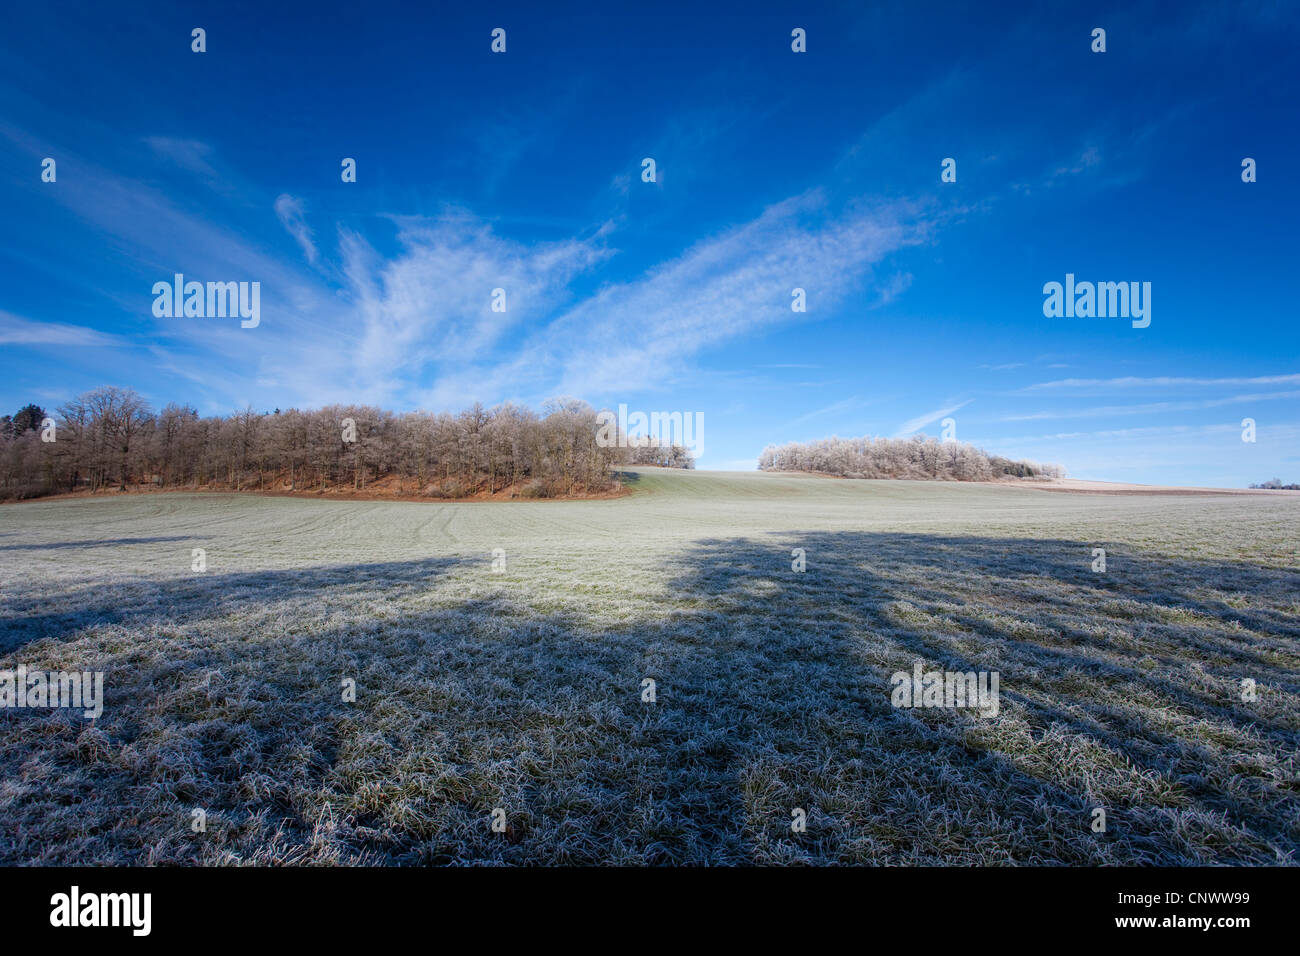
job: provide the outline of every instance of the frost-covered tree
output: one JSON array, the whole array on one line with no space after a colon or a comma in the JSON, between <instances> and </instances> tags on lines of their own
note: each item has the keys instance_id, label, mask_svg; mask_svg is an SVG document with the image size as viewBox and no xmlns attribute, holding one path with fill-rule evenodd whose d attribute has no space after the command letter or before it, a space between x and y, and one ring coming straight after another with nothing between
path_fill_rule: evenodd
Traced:
<instances>
[{"instance_id":1,"label":"frost-covered tree","mask_svg":"<svg viewBox=\"0 0 1300 956\"><path fill-rule=\"evenodd\" d=\"M1003 477L1064 477L1065 469L1058 465L1043 465L1030 461L1014 461L987 453L968 443L940 442L923 434L904 439L875 438L867 437L842 439L837 437L765 448L759 458L759 469L771 471L800 471L856 478L927 479L977 481Z\"/></svg>"}]
</instances>

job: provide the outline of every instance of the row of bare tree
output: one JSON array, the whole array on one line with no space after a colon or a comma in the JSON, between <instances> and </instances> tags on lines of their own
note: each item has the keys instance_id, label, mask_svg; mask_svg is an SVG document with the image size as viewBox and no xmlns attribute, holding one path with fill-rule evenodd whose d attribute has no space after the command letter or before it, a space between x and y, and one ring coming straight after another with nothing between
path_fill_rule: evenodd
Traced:
<instances>
[{"instance_id":1,"label":"row of bare tree","mask_svg":"<svg viewBox=\"0 0 1300 956\"><path fill-rule=\"evenodd\" d=\"M662 465L678 461L685 450L600 447L596 411L577 399L548 402L543 415L509 403L489 410L478 404L458 414L417 412L397 414L371 406L332 406L313 411L288 410L262 414L250 408L228 417L200 417L192 407L171 404L157 413L134 391L107 386L82 395L59 408L53 428L0 429L0 498L23 498L81 489L122 489L141 484L170 488L199 487L300 491L345 488L361 491L378 480L399 493L455 498L512 491L528 498L603 493L614 485L611 469L642 450Z\"/></svg>"},{"instance_id":2,"label":"row of bare tree","mask_svg":"<svg viewBox=\"0 0 1300 956\"><path fill-rule=\"evenodd\" d=\"M988 453L968 443L942 442L923 434L906 439L871 438L867 437L843 439L835 437L804 443L794 443L766 448L758 459L761 470L810 472L857 478L927 479L979 481L1006 476L1023 477L1064 477L1065 469L1059 465L1044 465L1028 460L1015 461Z\"/></svg>"},{"instance_id":3,"label":"row of bare tree","mask_svg":"<svg viewBox=\"0 0 1300 956\"><path fill-rule=\"evenodd\" d=\"M694 459L690 450L681 445L664 443L650 435L647 439L643 439L630 450L629 463L633 465L648 465L686 469L694 469Z\"/></svg>"}]
</instances>

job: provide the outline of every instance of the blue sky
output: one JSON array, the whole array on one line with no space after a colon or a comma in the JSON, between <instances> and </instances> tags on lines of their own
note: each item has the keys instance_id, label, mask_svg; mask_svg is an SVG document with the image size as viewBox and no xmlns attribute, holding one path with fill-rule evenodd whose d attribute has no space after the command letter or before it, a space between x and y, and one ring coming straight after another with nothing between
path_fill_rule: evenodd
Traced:
<instances>
[{"instance_id":1,"label":"blue sky","mask_svg":"<svg viewBox=\"0 0 1300 956\"><path fill-rule=\"evenodd\" d=\"M765 444L830 436L933 434L952 416L958 437L1002 454L1062 463L1078 478L1237 486L1275 476L1300 481L1300 347L1295 298L1300 15L1292 4L540 4L365 4L322 15L318 4L10 4L0 48L0 409L35 401L48 408L102 383L134 387L156 405L187 401L206 414L351 401L432 410L574 395L601 407L704 413L703 468L750 468ZM178 272L198 281L260 281L261 323L251 330L228 318L154 318L152 286ZM1044 282L1150 281L1152 322L1043 316ZM207 30L207 53L191 52L191 28ZM943 158L957 160L957 182L939 182ZM1258 182L1241 182L1242 158L1257 160ZM792 28L807 30L807 53L791 52ZM341 182L342 158L357 159L357 182ZM792 288L806 289L807 313L790 310ZM42 158L57 160L57 182L41 182ZM489 51L494 27L506 29L506 53ZM641 181L642 158L655 158L658 181ZM490 310L492 289L506 289L507 312ZM1106 29L1106 53L1091 52L1093 28ZM1245 417L1257 420L1257 442L1240 440Z\"/></svg>"}]
</instances>

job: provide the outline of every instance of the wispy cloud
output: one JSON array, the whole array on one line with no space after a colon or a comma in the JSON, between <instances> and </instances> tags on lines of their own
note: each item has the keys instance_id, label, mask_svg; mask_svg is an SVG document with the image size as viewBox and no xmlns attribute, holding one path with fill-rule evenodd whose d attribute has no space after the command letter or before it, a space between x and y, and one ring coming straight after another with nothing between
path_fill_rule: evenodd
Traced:
<instances>
[{"instance_id":1,"label":"wispy cloud","mask_svg":"<svg viewBox=\"0 0 1300 956\"><path fill-rule=\"evenodd\" d=\"M956 404L949 405L929 411L908 420L901 424L895 433L894 437L905 437L914 433L924 426L947 416L970 404L972 400L967 400Z\"/></svg>"},{"instance_id":2,"label":"wispy cloud","mask_svg":"<svg viewBox=\"0 0 1300 956\"><path fill-rule=\"evenodd\" d=\"M928 223L906 207L854 208L835 214L828 211L822 194L813 192L778 203L750 222L704 240L635 280L607 285L558 314L554 320L520 342L511 357L441 378L432 394L434 404L443 404L473 388L517 394L527 386L561 394L598 395L661 386L673 375L684 373L689 362L703 351L780 324L814 318L861 289L876 264L898 249L923 241ZM807 293L807 314L791 312L791 291L803 287Z\"/></svg>"},{"instance_id":3,"label":"wispy cloud","mask_svg":"<svg viewBox=\"0 0 1300 956\"><path fill-rule=\"evenodd\" d=\"M1045 411L1027 414L1017 414L1004 416L997 420L1005 422L1100 417L1165 412L1194 411L1236 404L1300 398L1300 391L1283 392L1243 394L1214 399L1174 402L1159 402L1130 405L1112 405L1078 409L1074 408L1057 411Z\"/></svg>"},{"instance_id":4,"label":"wispy cloud","mask_svg":"<svg viewBox=\"0 0 1300 956\"><path fill-rule=\"evenodd\" d=\"M1240 434L1240 427L1232 423L1217 423L1205 425L1169 425L1083 431L1059 432L1031 435L1003 436L996 441L998 445L1050 442L1076 442L1080 441L1203 435L1231 433Z\"/></svg>"},{"instance_id":5,"label":"wispy cloud","mask_svg":"<svg viewBox=\"0 0 1300 956\"><path fill-rule=\"evenodd\" d=\"M906 286L899 275L868 285L875 268L897 250L926 241L934 223L909 203L831 202L817 189L774 204L753 219L705 238L635 278L575 294L573 281L616 253L617 228L588 224L566 239L522 241L503 236L470 211L453 209L434 217L385 217L397 226L397 250L378 251L358 223L337 222L339 260L327 263L300 197L285 193L266 201L277 221L299 244L307 264L280 255L243 221L255 215L257 196L244 196L219 225L171 200L147 180L124 176L77 156L79 176L49 193L89 226L129 250L142 292L118 305L137 316L155 344L170 347L176 369L204 353L204 367L226 372L225 393L236 402L260 384L274 383L283 402L322 403L344 399L448 407L515 396L530 401L554 394L594 395L661 387L675 375L686 375L701 352L781 324L815 320L864 290L885 298ZM255 338L236 335L218 323L157 321L149 312L151 282L178 271L200 278L260 280L263 320ZM150 139L154 152L197 173L211 168L207 149L195 141ZM35 157L46 151L29 134L0 123L0 135ZM66 329L41 332L49 339L106 341ZM807 314L791 311L791 290L807 290ZM491 311L492 291L505 290L506 312ZM10 337L30 340L38 333L12 325Z\"/></svg>"},{"instance_id":6,"label":"wispy cloud","mask_svg":"<svg viewBox=\"0 0 1300 956\"><path fill-rule=\"evenodd\" d=\"M299 244L309 263L314 265L318 258L318 252L313 240L313 232L305 222L303 204L301 200L288 194L281 194L274 203L274 210L282 225Z\"/></svg>"},{"instance_id":7,"label":"wispy cloud","mask_svg":"<svg viewBox=\"0 0 1300 956\"><path fill-rule=\"evenodd\" d=\"M851 397L811 411L784 424L781 428L788 429L821 417L855 410L874 404L876 400L864 398L856 395Z\"/></svg>"},{"instance_id":8,"label":"wispy cloud","mask_svg":"<svg viewBox=\"0 0 1300 956\"><path fill-rule=\"evenodd\" d=\"M489 226L462 209L434 219L409 217L398 218L400 254L385 259L358 233L342 229L340 242L350 303L344 322L358 331L358 343L351 357L356 380L371 392L393 394L393 386L435 376L432 392L438 405L462 404L468 396L488 397L499 384L508 395L525 381L500 367L517 367L521 356L504 340L513 328L543 322L565 300L569 281L609 255L601 240L592 238L525 244L496 235ZM504 311L492 311L496 289L502 290ZM445 386L449 376L456 378L455 385Z\"/></svg>"},{"instance_id":9,"label":"wispy cloud","mask_svg":"<svg viewBox=\"0 0 1300 956\"><path fill-rule=\"evenodd\" d=\"M827 213L821 193L813 192L771 206L755 220L700 243L637 280L606 287L559 318L544 337L545 353L558 354L560 342L578 342L560 362L560 377L566 391L577 393L648 386L663 372L707 348L781 323L816 317L818 310L829 310L862 287L874 265L901 248L922 241L924 223L908 218L904 208L853 209L837 216ZM807 290L807 316L791 312L791 291L797 287Z\"/></svg>"},{"instance_id":10,"label":"wispy cloud","mask_svg":"<svg viewBox=\"0 0 1300 956\"><path fill-rule=\"evenodd\" d=\"M1089 379L1073 378L1033 384L1020 390L1025 392L1071 388L1100 388L1115 389L1138 388L1163 388L1193 386L1199 387L1300 384L1300 373L1270 376L1209 378L1181 377L1124 377L1104 379Z\"/></svg>"},{"instance_id":11,"label":"wispy cloud","mask_svg":"<svg viewBox=\"0 0 1300 956\"><path fill-rule=\"evenodd\" d=\"M124 344L119 338L87 327L51 322L39 322L24 318L5 311L0 311L0 345L47 346L68 346L99 347L120 345Z\"/></svg>"},{"instance_id":12,"label":"wispy cloud","mask_svg":"<svg viewBox=\"0 0 1300 956\"><path fill-rule=\"evenodd\" d=\"M209 145L197 140L159 136L145 137L144 142L159 157L182 169L195 174L205 181L214 182L222 178L209 161L212 150Z\"/></svg>"}]
</instances>

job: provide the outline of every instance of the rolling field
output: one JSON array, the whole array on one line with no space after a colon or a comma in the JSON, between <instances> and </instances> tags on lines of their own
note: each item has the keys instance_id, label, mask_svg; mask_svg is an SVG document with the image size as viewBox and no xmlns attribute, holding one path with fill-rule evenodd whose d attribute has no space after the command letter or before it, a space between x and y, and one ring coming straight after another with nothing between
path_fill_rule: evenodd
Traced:
<instances>
[{"instance_id":1,"label":"rolling field","mask_svg":"<svg viewBox=\"0 0 1300 956\"><path fill-rule=\"evenodd\" d=\"M333 501L216 494L151 494L0 506L0 666L104 672L105 712L93 722L65 710L0 711L0 863L440 863L1295 864L1300 846L1300 497L1102 496L969 485L644 469L627 475L634 494L613 500L463 504ZM999 714L891 707L890 674L924 668L999 673ZM205 549L206 571L191 571L192 548ZM794 809L806 811L806 832L791 832ZM806 551L806 572L791 570L794 548ZM1093 548L1106 549L1106 571L1093 571ZM643 679L655 681L655 702L642 702ZM1092 831L1096 807L1105 808L1106 831ZM1258 699L1243 700L1242 680L1254 680ZM493 809L504 810L505 832L492 830ZM342 700L346 679L356 681L356 702Z\"/></svg>"}]
</instances>

